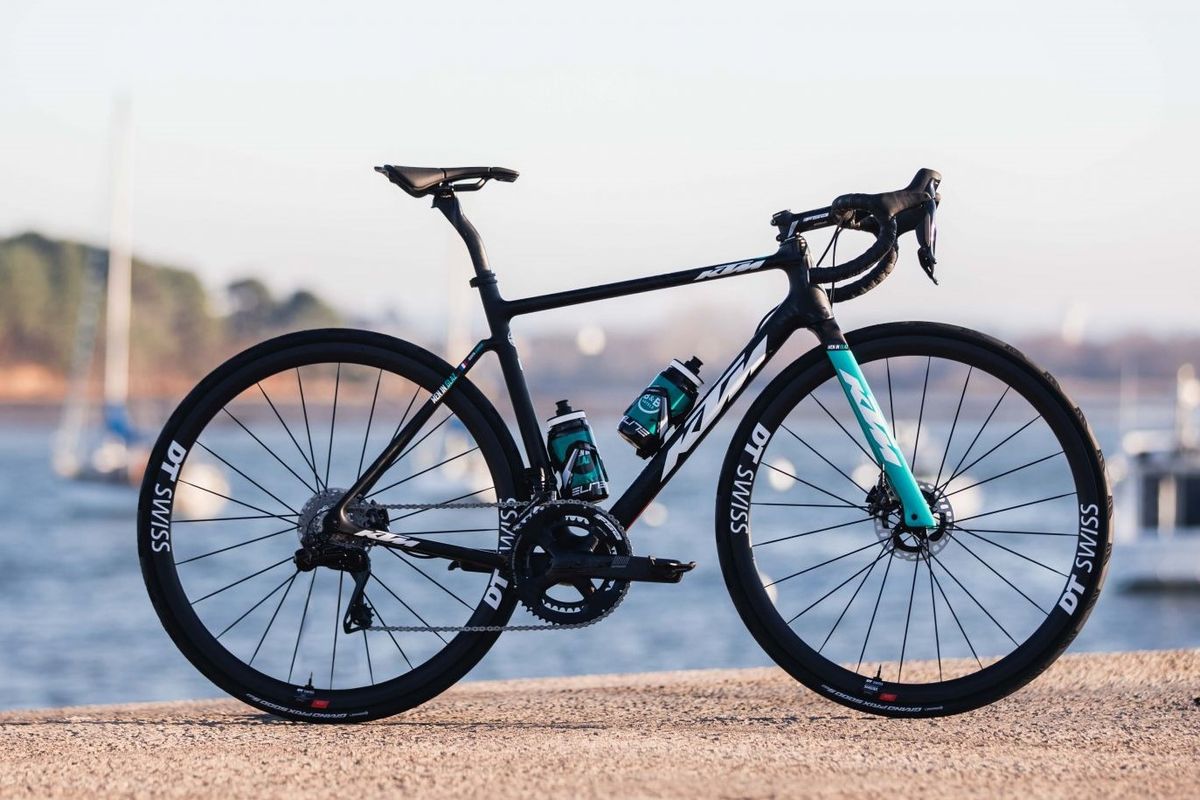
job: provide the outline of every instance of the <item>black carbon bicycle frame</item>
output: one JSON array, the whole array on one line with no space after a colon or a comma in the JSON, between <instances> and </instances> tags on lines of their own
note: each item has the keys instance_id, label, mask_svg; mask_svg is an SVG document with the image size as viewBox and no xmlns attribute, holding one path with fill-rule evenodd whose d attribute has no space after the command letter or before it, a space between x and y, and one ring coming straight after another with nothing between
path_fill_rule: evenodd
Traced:
<instances>
[{"instance_id":1,"label":"black carbon bicycle frame","mask_svg":"<svg viewBox=\"0 0 1200 800\"><path fill-rule=\"evenodd\" d=\"M806 243L794 230L774 255L513 300L503 299L477 230L462 213L457 196L451 191L435 196L434 203L456 229L467 246L475 272L470 284L479 290L491 335L474 347L345 494L330 516L340 530L352 533L363 530L350 521L346 509L355 498L365 496L380 477L400 457L457 382L487 351L497 354L528 462L525 491L532 498L554 482L546 446L509 325L514 317L574 305L778 269L787 274L790 285L785 299L762 320L752 338L609 510L628 529L787 339L800 328L812 329L823 346L845 347L845 341L834 319L826 292L808 282L811 261ZM378 542L416 552L490 566L501 566L498 554L396 534ZM805 215L820 221L803 229L823 228L829 215L821 210Z\"/></svg>"}]
</instances>

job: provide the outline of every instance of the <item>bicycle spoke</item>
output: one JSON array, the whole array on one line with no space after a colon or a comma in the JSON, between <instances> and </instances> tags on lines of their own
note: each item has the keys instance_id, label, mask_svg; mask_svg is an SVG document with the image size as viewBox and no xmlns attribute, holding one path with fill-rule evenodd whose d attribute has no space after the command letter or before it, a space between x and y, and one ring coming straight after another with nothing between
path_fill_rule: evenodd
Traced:
<instances>
[{"instance_id":1,"label":"bicycle spoke","mask_svg":"<svg viewBox=\"0 0 1200 800\"><path fill-rule=\"evenodd\" d=\"M854 579L869 569L891 551L886 546L881 544L881 553L871 563L863 567L808 606L789 619L786 624L790 626L794 621L835 593Z\"/></svg>"},{"instance_id":2,"label":"bicycle spoke","mask_svg":"<svg viewBox=\"0 0 1200 800\"><path fill-rule=\"evenodd\" d=\"M340 384L340 373L341 363L339 362L336 367L335 386L331 416L329 439L327 453L327 459L324 482L325 486L329 486L329 476L331 467L332 451Z\"/></svg>"},{"instance_id":3,"label":"bicycle spoke","mask_svg":"<svg viewBox=\"0 0 1200 800\"><path fill-rule=\"evenodd\" d=\"M944 680L940 647L940 637L936 609L936 597L934 593L934 585L932 567L929 561L928 552L923 552L922 557L929 573L930 579L929 583L933 624L935 635L935 642L939 673L939 682Z\"/></svg>"},{"instance_id":4,"label":"bicycle spoke","mask_svg":"<svg viewBox=\"0 0 1200 800\"><path fill-rule=\"evenodd\" d=\"M179 477L177 482L205 492L221 498L251 510L257 511L269 517L277 518L282 521L287 521L287 517L299 517L298 513L294 512L287 514L276 514L242 501L238 500L209 488L203 487ZM189 520L181 520L181 522L186 522ZM177 521L172 520L172 525Z\"/></svg>"},{"instance_id":5,"label":"bicycle spoke","mask_svg":"<svg viewBox=\"0 0 1200 800\"><path fill-rule=\"evenodd\" d=\"M974 528L970 529L976 533L996 533L1018 535L1033 535L1078 538L1078 533L1070 533L1016 530L1002 529L988 529Z\"/></svg>"},{"instance_id":6,"label":"bicycle spoke","mask_svg":"<svg viewBox=\"0 0 1200 800\"><path fill-rule=\"evenodd\" d=\"M373 674L373 668L367 635L367 631L365 629L361 631L362 635L362 640L364 645L370 683L375 686L375 682Z\"/></svg>"},{"instance_id":7,"label":"bicycle spoke","mask_svg":"<svg viewBox=\"0 0 1200 800\"><path fill-rule=\"evenodd\" d=\"M893 429L895 428L895 420L894 403L891 372L890 369L890 358L885 358L885 366L887 378L889 405L889 420Z\"/></svg>"},{"instance_id":8,"label":"bicycle spoke","mask_svg":"<svg viewBox=\"0 0 1200 800\"><path fill-rule=\"evenodd\" d=\"M400 645L392 631L387 631L387 634L408 666L410 670L414 669L413 664ZM388 624L373 602L367 601L371 610L379 620L381 626L387 627ZM366 632L364 630L364 638Z\"/></svg>"},{"instance_id":9,"label":"bicycle spoke","mask_svg":"<svg viewBox=\"0 0 1200 800\"><path fill-rule=\"evenodd\" d=\"M945 488L958 473L959 469L966 460L970 453L1010 390L1010 386L1006 385L998 400L985 419L983 423L969 444L967 449L952 471L952 477L945 482L937 487L940 490Z\"/></svg>"},{"instance_id":10,"label":"bicycle spoke","mask_svg":"<svg viewBox=\"0 0 1200 800\"><path fill-rule=\"evenodd\" d=\"M272 533L239 543L208 552L201 555L189 558L175 563L176 567L214 555L245 546L260 541L287 533L296 529L294 524L288 527Z\"/></svg>"},{"instance_id":11,"label":"bicycle spoke","mask_svg":"<svg viewBox=\"0 0 1200 800\"><path fill-rule=\"evenodd\" d=\"M955 479L969 470L989 455L994 452L1038 420L1042 418L1040 414L1019 428L996 445L965 467L960 470L956 470L946 482L947 486Z\"/></svg>"},{"instance_id":12,"label":"bicycle spoke","mask_svg":"<svg viewBox=\"0 0 1200 800\"><path fill-rule=\"evenodd\" d=\"M846 435L855 445L868 459L871 463L875 463L875 457L865 448L821 401L814 393L809 395L825 413Z\"/></svg>"},{"instance_id":13,"label":"bicycle spoke","mask_svg":"<svg viewBox=\"0 0 1200 800\"><path fill-rule=\"evenodd\" d=\"M289 670L287 682L290 683L294 671L294 667L310 603L316 576L318 570L313 570L310 580L310 586L306 598L298 630L291 663Z\"/></svg>"},{"instance_id":14,"label":"bicycle spoke","mask_svg":"<svg viewBox=\"0 0 1200 800\"><path fill-rule=\"evenodd\" d=\"M895 547L889 549L889 557L881 583L878 595L864 640L855 672L860 670L861 666L877 614L891 566L894 560Z\"/></svg>"},{"instance_id":15,"label":"bicycle spoke","mask_svg":"<svg viewBox=\"0 0 1200 800\"><path fill-rule=\"evenodd\" d=\"M1065 455L1064 451L1061 450L1057 452L1043 457L985 479L945 494L944 497L949 497L959 493L976 487L1044 462L1059 455Z\"/></svg>"},{"instance_id":16,"label":"bicycle spoke","mask_svg":"<svg viewBox=\"0 0 1200 800\"><path fill-rule=\"evenodd\" d=\"M310 458L314 471L314 476L320 489L325 489L326 485L322 484L316 472L316 461L311 430L304 391L299 366L295 369L299 390Z\"/></svg>"},{"instance_id":17,"label":"bicycle spoke","mask_svg":"<svg viewBox=\"0 0 1200 800\"><path fill-rule=\"evenodd\" d=\"M1074 495L1074 491L1068 492L1037 500L966 517L961 519L955 520L955 527L958 527L963 522L1009 511L1027 507L1055 500Z\"/></svg>"},{"instance_id":18,"label":"bicycle spoke","mask_svg":"<svg viewBox=\"0 0 1200 800\"><path fill-rule=\"evenodd\" d=\"M768 588L800 575L807 573L878 545L878 540L874 540L863 546L843 554L806 568L780 579L764 585L764 588Z\"/></svg>"},{"instance_id":19,"label":"bicycle spoke","mask_svg":"<svg viewBox=\"0 0 1200 800\"><path fill-rule=\"evenodd\" d=\"M1019 646L1019 644L989 611L980 602L953 573L942 560L938 559L937 555L931 553L930 556L964 592L1005 635L1015 646Z\"/></svg>"},{"instance_id":20,"label":"bicycle spoke","mask_svg":"<svg viewBox=\"0 0 1200 800\"><path fill-rule=\"evenodd\" d=\"M365 454L369 438L381 382L383 369L381 367L378 372L377 381L375 385L366 430L362 447L360 454L360 460L356 472L356 480L362 476L363 466L365 459Z\"/></svg>"},{"instance_id":21,"label":"bicycle spoke","mask_svg":"<svg viewBox=\"0 0 1200 800\"><path fill-rule=\"evenodd\" d=\"M1050 611L1042 607L1035 601L982 558L976 553L959 537L954 537L953 540L967 551L971 555L1005 583L1009 586L1045 615L1049 615Z\"/></svg>"},{"instance_id":22,"label":"bicycle spoke","mask_svg":"<svg viewBox=\"0 0 1200 800\"><path fill-rule=\"evenodd\" d=\"M474 607L469 604L448 588L427 573L410 560L395 550L389 548L388 552L422 575L428 580L452 597L469 610L474 611Z\"/></svg>"},{"instance_id":23,"label":"bicycle spoke","mask_svg":"<svg viewBox=\"0 0 1200 800\"><path fill-rule=\"evenodd\" d=\"M752 501L749 505L756 506L772 506L789 507L812 508L846 508L861 509L861 507L848 503L839 503L835 504L829 503L825 504L819 503L800 503L778 502Z\"/></svg>"},{"instance_id":24,"label":"bicycle spoke","mask_svg":"<svg viewBox=\"0 0 1200 800\"><path fill-rule=\"evenodd\" d=\"M307 467L312 470L315 483L319 484L319 478L317 474L315 464L311 463L297 440L275 405L271 400L261 385L262 384L256 382L256 386L262 394L278 420L293 443L296 447Z\"/></svg>"},{"instance_id":25,"label":"bicycle spoke","mask_svg":"<svg viewBox=\"0 0 1200 800\"><path fill-rule=\"evenodd\" d=\"M274 588L218 634L215 638L219 640L222 636L234 627L265 602L278 591L295 578L299 571L299 569Z\"/></svg>"},{"instance_id":26,"label":"bicycle spoke","mask_svg":"<svg viewBox=\"0 0 1200 800\"><path fill-rule=\"evenodd\" d=\"M274 622L296 579L300 574L298 570L297 572L293 574L270 619L260 638L248 664L252 666L255 658L256 658Z\"/></svg>"},{"instance_id":27,"label":"bicycle spoke","mask_svg":"<svg viewBox=\"0 0 1200 800\"><path fill-rule=\"evenodd\" d=\"M936 478L934 482L934 486L940 486L941 482L941 478L949 450L951 446L967 388L970 379L973 372L973 366L969 366L967 374L960 395L957 405L950 432L946 444Z\"/></svg>"},{"instance_id":28,"label":"bicycle spoke","mask_svg":"<svg viewBox=\"0 0 1200 800\"><path fill-rule=\"evenodd\" d=\"M410 454L450 419L455 415L448 413L434 427L427 432L418 440L401 453L391 464L394 465Z\"/></svg>"},{"instance_id":29,"label":"bicycle spoke","mask_svg":"<svg viewBox=\"0 0 1200 800\"><path fill-rule=\"evenodd\" d=\"M862 580L858 585L819 648L817 652L821 652L830 639L872 573L874 568L885 553L881 552L880 556L871 562Z\"/></svg>"},{"instance_id":30,"label":"bicycle spoke","mask_svg":"<svg viewBox=\"0 0 1200 800\"><path fill-rule=\"evenodd\" d=\"M375 580L383 588L419 621L428 628L433 628L425 619L403 600L375 574L371 574L371 578ZM447 642L437 630L430 630L429 632L435 634L443 643Z\"/></svg>"},{"instance_id":31,"label":"bicycle spoke","mask_svg":"<svg viewBox=\"0 0 1200 800\"><path fill-rule=\"evenodd\" d=\"M331 659L330 676L329 686L331 691L333 690L333 683L338 639L341 620L341 601L344 584L345 571L339 571L339 578L337 599L335 604L334 627L334 635Z\"/></svg>"},{"instance_id":32,"label":"bicycle spoke","mask_svg":"<svg viewBox=\"0 0 1200 800\"><path fill-rule=\"evenodd\" d=\"M923 417L923 413L927 394L928 381L931 364L931 356L927 356L927 363L924 378L923 388L919 412L917 429L915 436L912 462L910 468L912 473L916 473L917 454Z\"/></svg>"},{"instance_id":33,"label":"bicycle spoke","mask_svg":"<svg viewBox=\"0 0 1200 800\"><path fill-rule=\"evenodd\" d=\"M297 478L308 491L315 493L316 491L306 480L297 473L277 454L269 447L230 411L224 406L221 410L228 416L244 431L265 450L281 465L290 473Z\"/></svg>"},{"instance_id":34,"label":"bicycle spoke","mask_svg":"<svg viewBox=\"0 0 1200 800\"><path fill-rule=\"evenodd\" d=\"M855 504L836 494L813 484L808 481L801 478L764 461L763 465L800 483L826 495L840 501L848 506L860 509L866 511L865 506Z\"/></svg>"},{"instance_id":35,"label":"bicycle spoke","mask_svg":"<svg viewBox=\"0 0 1200 800\"><path fill-rule=\"evenodd\" d=\"M918 558L914 562L914 568L906 616L906 622L903 635L901 651L897 677L897 683L901 682L903 666L906 650L907 638L910 626L912 609L918 570L921 562Z\"/></svg>"},{"instance_id":36,"label":"bicycle spoke","mask_svg":"<svg viewBox=\"0 0 1200 800\"><path fill-rule=\"evenodd\" d=\"M194 443L199 446L214 457L279 503L295 515L299 513L287 503L265 488L211 449L198 440Z\"/></svg>"},{"instance_id":37,"label":"bicycle spoke","mask_svg":"<svg viewBox=\"0 0 1200 800\"><path fill-rule=\"evenodd\" d=\"M869 491L863 487L849 475L834 464L800 436L794 432L783 423L781 427L812 452L825 463L865 494Z\"/></svg>"},{"instance_id":38,"label":"bicycle spoke","mask_svg":"<svg viewBox=\"0 0 1200 800\"><path fill-rule=\"evenodd\" d=\"M410 412L421 389L419 385L414 388L414 391L408 403L400 421L398 423L389 441L393 440L399 432L406 421Z\"/></svg>"},{"instance_id":39,"label":"bicycle spoke","mask_svg":"<svg viewBox=\"0 0 1200 800\"><path fill-rule=\"evenodd\" d=\"M198 523L253 520L266 519L277 519L285 522L287 516L299 516L297 515L280 515L265 513L267 514L227 517L186 519L171 519L171 525L190 523Z\"/></svg>"},{"instance_id":40,"label":"bicycle spoke","mask_svg":"<svg viewBox=\"0 0 1200 800\"><path fill-rule=\"evenodd\" d=\"M796 534L790 535L752 544L752 547L757 547L788 540L803 537L817 533L838 529L867 522L874 518L869 516L867 517L858 519L843 523L811 530Z\"/></svg>"},{"instance_id":41,"label":"bicycle spoke","mask_svg":"<svg viewBox=\"0 0 1200 800\"><path fill-rule=\"evenodd\" d=\"M1010 553L1052 572L1064 577L1070 577L1069 574L1049 566L1039 561L1010 548L1000 544L980 535L969 529L961 528L955 525L955 529L969 534L1000 549Z\"/></svg>"},{"instance_id":42,"label":"bicycle spoke","mask_svg":"<svg viewBox=\"0 0 1200 800\"><path fill-rule=\"evenodd\" d=\"M964 628L946 594L940 582L937 578L932 569L932 563L928 559L928 553L926 557L928 565L930 569L931 580L933 581L947 606L954 620L978 665L982 669L983 665Z\"/></svg>"},{"instance_id":43,"label":"bicycle spoke","mask_svg":"<svg viewBox=\"0 0 1200 800\"><path fill-rule=\"evenodd\" d=\"M413 479L445 465L457 459L465 456L480 449L478 445L468 450L446 459L432 466L422 470L407 477L396 481L383 488L374 490L367 495L368 498L372 497L409 481Z\"/></svg>"},{"instance_id":44,"label":"bicycle spoke","mask_svg":"<svg viewBox=\"0 0 1200 800\"><path fill-rule=\"evenodd\" d=\"M288 556L280 561L246 576L204 596L192 602L193 606L205 600L266 572L285 563L293 561L293 556Z\"/></svg>"}]
</instances>

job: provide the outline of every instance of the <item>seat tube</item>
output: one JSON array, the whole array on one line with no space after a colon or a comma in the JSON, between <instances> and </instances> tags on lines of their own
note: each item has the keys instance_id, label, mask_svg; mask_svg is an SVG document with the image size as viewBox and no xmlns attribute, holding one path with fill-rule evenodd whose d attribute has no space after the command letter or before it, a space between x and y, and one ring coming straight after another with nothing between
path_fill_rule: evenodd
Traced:
<instances>
[{"instance_id":1,"label":"seat tube","mask_svg":"<svg viewBox=\"0 0 1200 800\"><path fill-rule=\"evenodd\" d=\"M878 463L882 466L889 483L900 499L903 508L904 522L911 527L935 528L937 524L901 449L896 442L888 422L884 416L855 357L844 340L840 342L825 342L826 353L834 368L839 381Z\"/></svg>"}]
</instances>

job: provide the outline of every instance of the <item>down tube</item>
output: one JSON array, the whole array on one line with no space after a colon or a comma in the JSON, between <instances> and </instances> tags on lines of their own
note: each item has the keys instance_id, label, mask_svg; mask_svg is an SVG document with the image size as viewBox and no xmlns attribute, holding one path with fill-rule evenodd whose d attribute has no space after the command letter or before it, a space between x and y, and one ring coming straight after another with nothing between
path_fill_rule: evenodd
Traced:
<instances>
[{"instance_id":1,"label":"down tube","mask_svg":"<svg viewBox=\"0 0 1200 800\"><path fill-rule=\"evenodd\" d=\"M902 452L896 442L888 424L852 352L845 346L825 351L834 367L841 385L878 463L882 464L890 484L899 496L904 510L905 521L909 526L934 528L937 524Z\"/></svg>"},{"instance_id":2,"label":"down tube","mask_svg":"<svg viewBox=\"0 0 1200 800\"><path fill-rule=\"evenodd\" d=\"M775 353L779 344L768 345L768 325L764 325L688 415L685 420L612 507L610 512L628 529L737 398L752 379Z\"/></svg>"}]
</instances>

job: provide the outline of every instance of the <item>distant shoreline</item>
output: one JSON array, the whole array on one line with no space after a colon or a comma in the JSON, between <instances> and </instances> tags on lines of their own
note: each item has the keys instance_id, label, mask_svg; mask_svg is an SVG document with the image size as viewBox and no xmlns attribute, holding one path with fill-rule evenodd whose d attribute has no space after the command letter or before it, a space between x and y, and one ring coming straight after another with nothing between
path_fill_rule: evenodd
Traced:
<instances>
[{"instance_id":1,"label":"distant shoreline","mask_svg":"<svg viewBox=\"0 0 1200 800\"><path fill-rule=\"evenodd\" d=\"M333 727L283 722L232 700L134 704L0 713L0 795L7 797L154 796L296 798L331 796L452 798L567 797L894 797L898 798L1138 796L1187 799L1200 794L1200 650L1068 655L1019 693L974 713L930 720L891 720L865 715L821 699L777 669L716 670L463 683L408 714L361 726Z\"/></svg>"}]
</instances>

